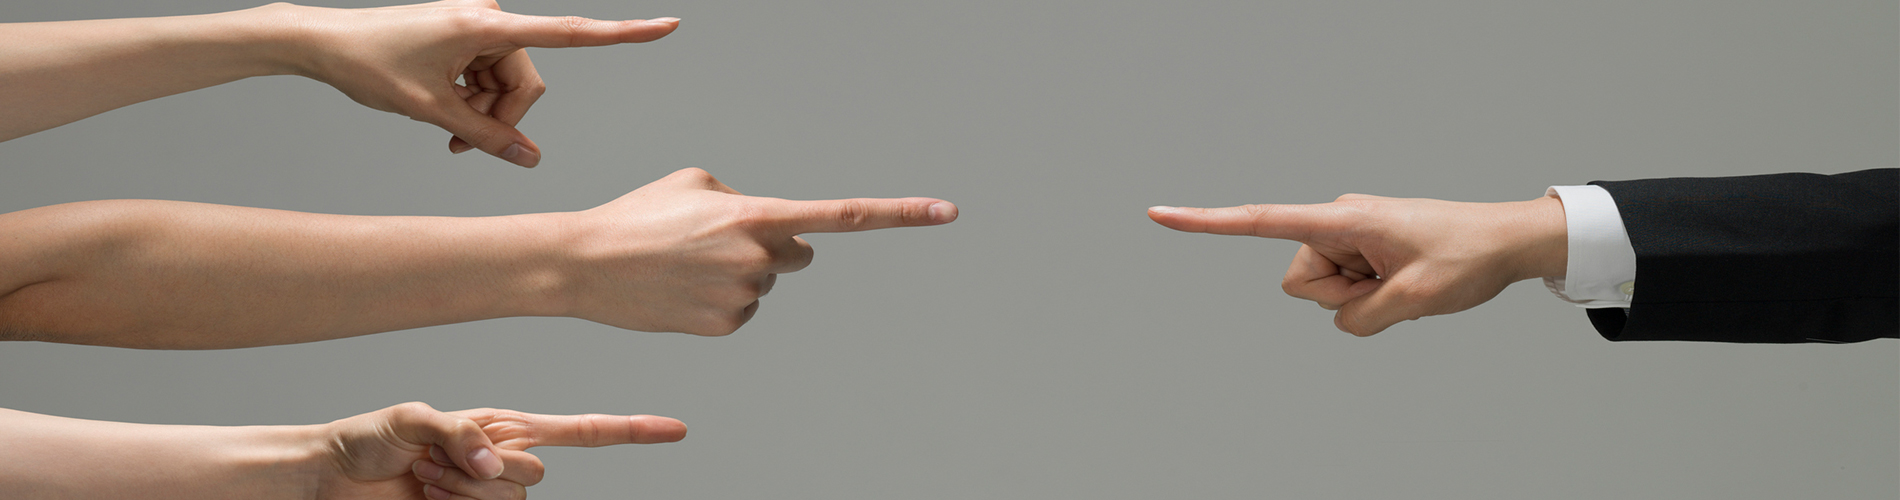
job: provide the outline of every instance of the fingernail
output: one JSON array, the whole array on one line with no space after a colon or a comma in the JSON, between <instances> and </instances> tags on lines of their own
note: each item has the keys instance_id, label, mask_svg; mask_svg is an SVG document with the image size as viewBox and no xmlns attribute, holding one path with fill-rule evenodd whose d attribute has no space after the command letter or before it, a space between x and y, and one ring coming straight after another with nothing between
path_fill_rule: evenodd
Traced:
<instances>
[{"instance_id":1,"label":"fingernail","mask_svg":"<svg viewBox=\"0 0 1900 500\"><path fill-rule=\"evenodd\" d=\"M462 145L452 146L450 150L452 154L460 154L466 152L474 147L464 144Z\"/></svg>"},{"instance_id":2,"label":"fingernail","mask_svg":"<svg viewBox=\"0 0 1900 500\"><path fill-rule=\"evenodd\" d=\"M932 220L937 223L945 223L953 221L956 217L956 209L952 204L940 202L932 205L928 208L928 212Z\"/></svg>"},{"instance_id":3,"label":"fingernail","mask_svg":"<svg viewBox=\"0 0 1900 500\"><path fill-rule=\"evenodd\" d=\"M677 23L682 19L675 17L663 17L648 20L647 22L657 24L673 23Z\"/></svg>"},{"instance_id":4,"label":"fingernail","mask_svg":"<svg viewBox=\"0 0 1900 500\"><path fill-rule=\"evenodd\" d=\"M478 476L483 479L493 479L499 476L502 472L503 467L499 459L488 449L484 447L471 452L468 460Z\"/></svg>"},{"instance_id":5,"label":"fingernail","mask_svg":"<svg viewBox=\"0 0 1900 500\"><path fill-rule=\"evenodd\" d=\"M501 158L523 167L532 168L537 165L541 155L527 149L518 143L512 144L502 152Z\"/></svg>"},{"instance_id":6,"label":"fingernail","mask_svg":"<svg viewBox=\"0 0 1900 500\"><path fill-rule=\"evenodd\" d=\"M452 496L449 492L433 485L424 485L424 492L426 497L436 500L447 500Z\"/></svg>"},{"instance_id":7,"label":"fingernail","mask_svg":"<svg viewBox=\"0 0 1900 500\"><path fill-rule=\"evenodd\" d=\"M1155 206L1147 209L1152 212L1163 213L1169 213L1177 211L1178 209L1174 207L1166 206Z\"/></svg>"},{"instance_id":8,"label":"fingernail","mask_svg":"<svg viewBox=\"0 0 1900 500\"><path fill-rule=\"evenodd\" d=\"M412 468L413 472L420 477L432 481L440 479L445 471L445 468L428 461L417 461Z\"/></svg>"}]
</instances>

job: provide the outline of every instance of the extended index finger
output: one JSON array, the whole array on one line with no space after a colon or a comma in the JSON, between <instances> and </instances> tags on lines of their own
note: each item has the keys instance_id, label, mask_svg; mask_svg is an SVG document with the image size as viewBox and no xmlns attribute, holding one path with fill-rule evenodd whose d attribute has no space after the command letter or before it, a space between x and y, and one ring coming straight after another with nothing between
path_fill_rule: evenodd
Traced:
<instances>
[{"instance_id":1,"label":"extended index finger","mask_svg":"<svg viewBox=\"0 0 1900 500\"><path fill-rule=\"evenodd\" d=\"M520 414L527 425L523 437L527 447L547 446L597 447L628 444L649 444L675 442L683 439L687 431L685 424L675 419L649 415L626 416L594 414L578 415L554 415Z\"/></svg>"},{"instance_id":2,"label":"extended index finger","mask_svg":"<svg viewBox=\"0 0 1900 500\"><path fill-rule=\"evenodd\" d=\"M1153 207L1148 210L1151 219L1167 227L1181 231L1228 235L1242 235L1304 241L1310 240L1315 233L1349 228L1353 221L1331 204L1309 205L1274 205L1262 204L1220 208Z\"/></svg>"},{"instance_id":3,"label":"extended index finger","mask_svg":"<svg viewBox=\"0 0 1900 500\"><path fill-rule=\"evenodd\" d=\"M659 18L647 20L608 21L577 17L550 17L519 15L511 15L504 28L505 38L514 44L526 47L559 48L604 46L617 44L646 42L659 39L673 32L678 26L679 18Z\"/></svg>"},{"instance_id":4,"label":"extended index finger","mask_svg":"<svg viewBox=\"0 0 1900 500\"><path fill-rule=\"evenodd\" d=\"M777 200L766 207L768 219L789 234L824 232L853 232L898 227L925 226L944 224L956 220L958 213L957 206L946 201L929 198L876 199L861 198L857 199L810 201Z\"/></svg>"}]
</instances>

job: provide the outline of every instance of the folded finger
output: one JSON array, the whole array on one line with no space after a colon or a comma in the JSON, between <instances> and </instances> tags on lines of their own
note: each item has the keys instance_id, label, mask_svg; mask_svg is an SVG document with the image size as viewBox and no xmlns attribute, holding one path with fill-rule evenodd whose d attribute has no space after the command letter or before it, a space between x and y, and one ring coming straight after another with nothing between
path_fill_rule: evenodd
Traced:
<instances>
[{"instance_id":1,"label":"folded finger","mask_svg":"<svg viewBox=\"0 0 1900 500\"><path fill-rule=\"evenodd\" d=\"M531 62L526 50L518 50L501 58L486 74L495 81L495 88L500 92L492 110L485 113L506 124L517 127L534 103L545 93L546 85Z\"/></svg>"},{"instance_id":2,"label":"folded finger","mask_svg":"<svg viewBox=\"0 0 1900 500\"><path fill-rule=\"evenodd\" d=\"M1426 302L1433 299L1416 291L1415 285L1401 281L1380 280L1381 284L1366 294L1343 304L1336 315L1335 324L1340 330L1362 337L1377 334L1399 322L1423 317L1432 305Z\"/></svg>"},{"instance_id":3,"label":"folded finger","mask_svg":"<svg viewBox=\"0 0 1900 500\"><path fill-rule=\"evenodd\" d=\"M527 486L533 486L541 481L545 474L545 464L536 456L528 452L508 449L504 447L498 447L498 454L504 465L504 471L497 479L510 481ZM431 460L436 465L446 467L454 467L446 452L440 446L432 446L430 450Z\"/></svg>"},{"instance_id":4,"label":"folded finger","mask_svg":"<svg viewBox=\"0 0 1900 500\"><path fill-rule=\"evenodd\" d=\"M539 163L541 156L540 150L534 143L512 126L476 110L467 100L449 95L437 98L442 103L432 110L415 118L443 128L478 149L502 159L524 167L533 167Z\"/></svg>"},{"instance_id":5,"label":"folded finger","mask_svg":"<svg viewBox=\"0 0 1900 500\"><path fill-rule=\"evenodd\" d=\"M774 273L790 273L799 271L809 266L815 256L815 250L806 240L800 237L794 236L779 243L773 252L774 260L769 272Z\"/></svg>"},{"instance_id":6,"label":"folded finger","mask_svg":"<svg viewBox=\"0 0 1900 500\"><path fill-rule=\"evenodd\" d=\"M1366 280L1346 274L1365 276L1344 268L1309 245L1302 245L1291 262L1283 279L1282 288L1290 296L1316 302L1328 309L1337 309L1343 304L1376 288L1376 284L1360 284Z\"/></svg>"},{"instance_id":7,"label":"folded finger","mask_svg":"<svg viewBox=\"0 0 1900 500\"><path fill-rule=\"evenodd\" d=\"M432 498L468 498L476 500L512 500L526 498L526 485L503 479L482 480L470 477L458 469L443 467L432 462L418 460L412 466L412 475L425 484L425 496ZM427 491L428 487L435 487L437 491Z\"/></svg>"},{"instance_id":8,"label":"folded finger","mask_svg":"<svg viewBox=\"0 0 1900 500\"><path fill-rule=\"evenodd\" d=\"M397 437L411 443L439 446L445 450L451 462L458 468L478 477L491 478L499 476L505 467L497 454L498 450L477 423L465 417L444 413L419 403L411 403L391 408L390 427Z\"/></svg>"},{"instance_id":9,"label":"folded finger","mask_svg":"<svg viewBox=\"0 0 1900 500\"><path fill-rule=\"evenodd\" d=\"M769 294L771 290L775 285L777 278L777 274L767 274L761 281L760 283L758 296L761 298Z\"/></svg>"}]
</instances>

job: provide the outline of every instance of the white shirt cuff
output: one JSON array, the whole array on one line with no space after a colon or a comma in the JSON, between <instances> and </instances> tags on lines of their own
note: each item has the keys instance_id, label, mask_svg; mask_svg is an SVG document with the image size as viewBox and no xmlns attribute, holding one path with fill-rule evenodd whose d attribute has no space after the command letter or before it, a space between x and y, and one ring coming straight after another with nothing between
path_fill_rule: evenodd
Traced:
<instances>
[{"instance_id":1,"label":"white shirt cuff","mask_svg":"<svg viewBox=\"0 0 1900 500\"><path fill-rule=\"evenodd\" d=\"M1565 210L1568 254L1565 277L1545 278L1546 287L1559 298L1586 308L1627 308L1633 295L1636 270L1636 257L1614 200L1606 190L1598 186L1584 185L1580 186L1551 186L1545 195L1559 198Z\"/></svg>"}]
</instances>

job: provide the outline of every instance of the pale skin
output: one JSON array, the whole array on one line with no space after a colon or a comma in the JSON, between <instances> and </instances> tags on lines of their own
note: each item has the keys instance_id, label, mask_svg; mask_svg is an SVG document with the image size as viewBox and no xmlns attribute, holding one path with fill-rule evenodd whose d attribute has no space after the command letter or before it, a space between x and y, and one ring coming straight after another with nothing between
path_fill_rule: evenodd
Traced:
<instances>
[{"instance_id":1,"label":"pale skin","mask_svg":"<svg viewBox=\"0 0 1900 500\"><path fill-rule=\"evenodd\" d=\"M570 316L634 330L726 335L749 321L780 275L809 266L813 249L799 234L942 224L957 218L955 205L931 198L801 201L745 196L698 169L685 169L593 209L576 212L466 218L341 216L168 201L110 200L49 206L0 215L0 338L158 349L220 349L312 341L507 316ZM326 82L362 104L440 126L452 133L451 153L475 148L527 168L539 163L542 151L515 127L546 87L521 48L595 46L655 40L677 28L677 18L619 21L522 16L500 12L492 1L450 0L422 5L356 10L322 9L280 4L224 14L149 19L0 24L0 142L139 102L255 76L295 74ZM488 409L443 413L415 402L322 425L266 427L163 426L84 421L0 409L0 498L215 498L516 500L542 478L544 467L526 448L674 442L686 434L679 421L655 416L547 416Z\"/></svg>"},{"instance_id":2,"label":"pale skin","mask_svg":"<svg viewBox=\"0 0 1900 500\"><path fill-rule=\"evenodd\" d=\"M1567 234L1561 201L1550 196L1522 202L1466 203L1426 199L1404 199L1348 194L1331 203L1311 205L1251 205L1223 208L1152 207L1148 213L1155 222L1180 231L1294 240L1302 243L1281 282L1285 293L1335 311L1335 327L1360 337L1374 335L1402 321L1468 310L1495 297L1508 285L1525 279L1564 276L1567 259Z\"/></svg>"},{"instance_id":3,"label":"pale skin","mask_svg":"<svg viewBox=\"0 0 1900 500\"><path fill-rule=\"evenodd\" d=\"M594 415L554 416L493 409L441 412L421 403L409 403L320 425L228 427L134 424L81 420L0 409L0 464L0 499L99 498L313 500L518 500L526 497L525 489L541 481L546 467L526 449L538 446L602 446L675 442L686 436L686 425L666 417Z\"/></svg>"},{"instance_id":4,"label":"pale skin","mask_svg":"<svg viewBox=\"0 0 1900 500\"><path fill-rule=\"evenodd\" d=\"M361 104L439 126L453 134L447 148L456 154L473 148L527 168L539 164L543 151L516 127L547 87L522 48L600 46L651 41L671 33L679 24L676 18L622 21L516 15L500 11L493 0L446 0L427 4L367 9L328 9L279 3L241 11L196 16L0 24L0 89L0 141L11 140L131 104L257 76L300 75L329 84Z\"/></svg>"},{"instance_id":5,"label":"pale skin","mask_svg":"<svg viewBox=\"0 0 1900 500\"><path fill-rule=\"evenodd\" d=\"M743 196L701 171L690 168L594 209L581 212L474 218L339 216L166 201L120 200L63 204L0 215L0 338L161 349L212 349L306 342L441 324L514 316L572 316L633 330L725 335L748 321L779 275L808 265L813 250L797 233L941 224L955 219L956 206L929 198L804 202ZM15 138L126 105L254 76L292 74L327 82L360 103L434 124L454 133L452 152L474 147L529 168L539 162L540 150L514 127L546 88L522 48L597 46L656 40L677 28L677 18L625 21L525 16L501 12L492 0L447 0L425 4L369 9L324 9L280 3L237 12L167 18L0 24L0 129L0 141Z\"/></svg>"},{"instance_id":6,"label":"pale skin","mask_svg":"<svg viewBox=\"0 0 1900 500\"><path fill-rule=\"evenodd\" d=\"M944 224L957 218L956 206L933 198L802 201L744 196L699 169L684 169L593 209L578 212L466 218L342 216L165 201L123 200L70 203L0 215L0 338L157 349L218 349L304 342L509 316L569 316L633 330L725 335L749 321L779 276L810 264L814 250L799 234Z\"/></svg>"}]
</instances>

